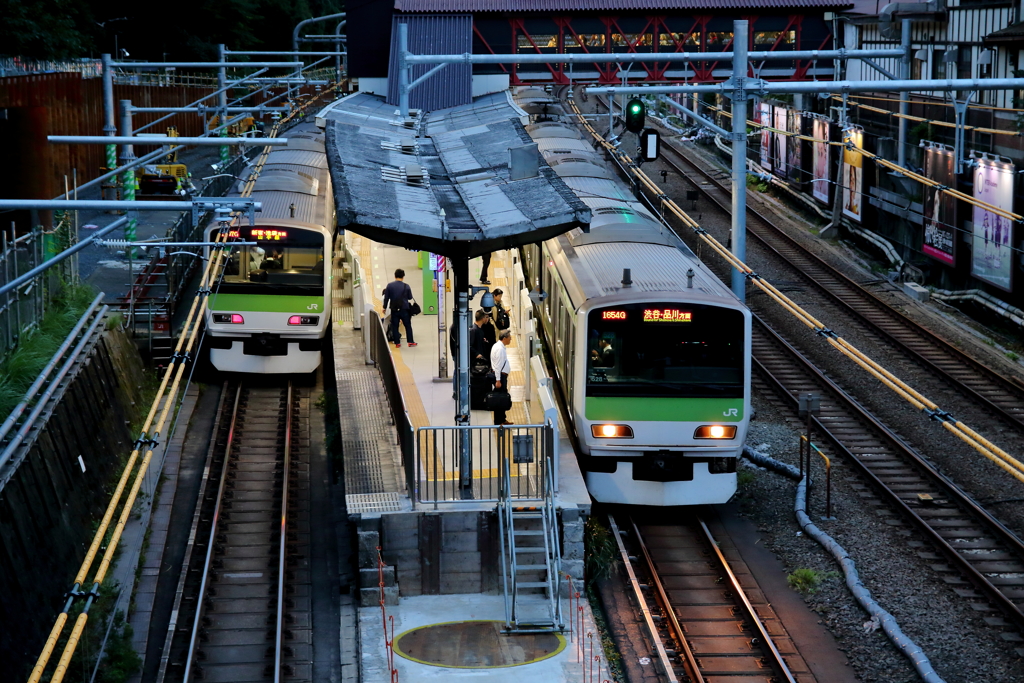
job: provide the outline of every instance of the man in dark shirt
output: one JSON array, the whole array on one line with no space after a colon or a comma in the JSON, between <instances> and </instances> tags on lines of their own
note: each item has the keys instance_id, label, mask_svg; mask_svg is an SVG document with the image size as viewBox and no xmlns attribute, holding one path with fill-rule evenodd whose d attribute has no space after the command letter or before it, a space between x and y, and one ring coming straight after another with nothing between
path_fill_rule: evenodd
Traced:
<instances>
[{"instance_id":1,"label":"man in dark shirt","mask_svg":"<svg viewBox=\"0 0 1024 683\"><path fill-rule=\"evenodd\" d=\"M484 309L479 309L475 315L474 326L470 331L470 366L477 359L489 359L490 350L493 344L493 336L488 336L488 329L493 330L488 313ZM493 335L493 331L489 334Z\"/></svg>"},{"instance_id":2,"label":"man in dark shirt","mask_svg":"<svg viewBox=\"0 0 1024 683\"><path fill-rule=\"evenodd\" d=\"M405 273L403 269L396 269L395 274L395 281L388 284L383 293L383 306L387 311L390 303L392 337L396 347L401 347L401 338L399 332L399 321L402 321L405 327L409 347L414 347L418 345L414 340L411 324L411 303L413 296L410 286L403 281Z\"/></svg>"}]
</instances>

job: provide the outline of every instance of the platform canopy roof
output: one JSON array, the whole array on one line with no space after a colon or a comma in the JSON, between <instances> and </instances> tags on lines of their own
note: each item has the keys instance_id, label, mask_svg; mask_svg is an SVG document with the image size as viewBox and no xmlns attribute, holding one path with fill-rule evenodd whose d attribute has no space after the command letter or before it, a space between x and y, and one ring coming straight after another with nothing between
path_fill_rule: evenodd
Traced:
<instances>
[{"instance_id":1,"label":"platform canopy roof","mask_svg":"<svg viewBox=\"0 0 1024 683\"><path fill-rule=\"evenodd\" d=\"M395 0L394 9L403 12L556 12L591 11L621 11L736 10L790 9L803 8L834 9L851 7L851 0Z\"/></svg>"},{"instance_id":2,"label":"platform canopy roof","mask_svg":"<svg viewBox=\"0 0 1024 683\"><path fill-rule=\"evenodd\" d=\"M376 95L358 92L333 103L316 117L326 130L326 148L335 199L338 226L383 243L452 256L477 256L496 249L513 247L550 238L574 228L589 226L590 212L538 154L539 173L533 177L512 181L509 168L509 148L521 148L533 143L522 124L529 119L505 92L476 97L471 104L434 111L416 120L414 129L401 125L395 108Z\"/></svg>"}]
</instances>

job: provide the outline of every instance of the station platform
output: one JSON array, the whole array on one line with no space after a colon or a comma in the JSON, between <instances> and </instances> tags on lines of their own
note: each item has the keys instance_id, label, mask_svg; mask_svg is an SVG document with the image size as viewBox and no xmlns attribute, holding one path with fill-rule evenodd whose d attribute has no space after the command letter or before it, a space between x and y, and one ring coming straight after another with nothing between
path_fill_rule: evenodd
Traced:
<instances>
[{"instance_id":1,"label":"station platform","mask_svg":"<svg viewBox=\"0 0 1024 683\"><path fill-rule=\"evenodd\" d=\"M489 270L490 290L501 289L512 320L513 342L508 349L513 407L508 414L510 435L551 421L556 480L554 498L561 549L559 600L565 633L503 635L505 608L496 486L499 478L492 452L503 449L490 411L471 411L471 422L481 436L473 440L472 498L460 497L452 457L430 429L454 430L456 411L452 379L454 364L449 360L448 378L439 378L439 345L448 343L454 293L446 292L440 307L434 297L428 256L347 233L340 237L334 267L332 340L342 434L347 510L358 532L360 669L364 681L389 681L394 668L402 680L448 679L486 674L489 680L519 680L528 675L547 681L610 680L588 602L570 599L572 592L583 592L583 534L591 500L539 359L529 360L533 330L521 271L512 252L493 252ZM413 318L414 347L410 347L403 327L401 348L387 343L387 357L371 363L372 352L383 353L383 344L373 342L369 327L383 320L381 294L400 267L424 313ZM418 461L412 471L403 453L401 425L392 417L386 365L390 363L401 392ZM525 491L537 481L531 465L512 465L513 485ZM470 261L470 280L479 283L482 260ZM443 332L438 329L438 310L447 323ZM448 659L428 661L440 649ZM479 308L479 295L471 304L472 312Z\"/></svg>"}]
</instances>

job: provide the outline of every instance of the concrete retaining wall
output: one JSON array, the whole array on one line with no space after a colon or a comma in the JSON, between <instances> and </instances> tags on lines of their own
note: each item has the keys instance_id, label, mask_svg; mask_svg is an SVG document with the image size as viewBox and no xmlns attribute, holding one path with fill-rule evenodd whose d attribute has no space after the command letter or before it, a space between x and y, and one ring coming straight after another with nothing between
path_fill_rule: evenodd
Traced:
<instances>
[{"instance_id":1,"label":"concrete retaining wall","mask_svg":"<svg viewBox=\"0 0 1024 683\"><path fill-rule=\"evenodd\" d=\"M129 422L139 418L143 364L134 346L119 329L104 334L62 389L63 395L42 428L32 435L26 454L11 479L0 492L0 585L5 586L0 607L0 660L11 680L23 680L39 653L88 546L96 525L109 501L118 474L136 436L129 431ZM84 473L78 457L86 464Z\"/></svg>"},{"instance_id":2,"label":"concrete retaining wall","mask_svg":"<svg viewBox=\"0 0 1024 683\"><path fill-rule=\"evenodd\" d=\"M498 594L502 591L499 524L495 510L482 511L424 511L364 516L358 523L361 605L378 605L380 576L377 566L377 550L379 546L386 566L384 573L386 601L396 605L399 596L478 593ZM562 571L582 580L584 551L583 542L585 519L578 508L559 509L562 544Z\"/></svg>"}]
</instances>

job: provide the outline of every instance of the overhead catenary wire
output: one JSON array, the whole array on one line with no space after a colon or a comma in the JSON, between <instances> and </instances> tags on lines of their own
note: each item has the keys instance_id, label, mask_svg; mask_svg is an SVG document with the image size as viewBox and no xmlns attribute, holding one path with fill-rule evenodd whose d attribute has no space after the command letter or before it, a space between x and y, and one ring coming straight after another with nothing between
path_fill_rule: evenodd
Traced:
<instances>
[{"instance_id":1,"label":"overhead catenary wire","mask_svg":"<svg viewBox=\"0 0 1024 683\"><path fill-rule=\"evenodd\" d=\"M1024 484L1024 464L943 410L939 406L842 338L820 321L789 298L733 254L660 190L652 180L623 152L603 138L585 118L573 99L569 99L570 105L581 126L588 131L598 144L619 160L632 176L652 193L670 213L695 232L699 238L730 265L745 275L751 282L802 323L827 340L830 345L930 418L941 422L945 428L985 457Z\"/></svg>"},{"instance_id":2,"label":"overhead catenary wire","mask_svg":"<svg viewBox=\"0 0 1024 683\"><path fill-rule=\"evenodd\" d=\"M192 354L208 303L209 287L217 280L226 248L220 248L208 261L201 278L198 292L192 303L170 363L162 379L137 440L74 581L61 613L57 618L29 678L29 683L39 683L62 634L75 600L84 596L86 603L75 624L52 676L51 683L59 683L63 680L88 620L89 609L95 599L111 565L120 539L171 411L176 406L180 383ZM82 588L95 561L137 462L138 469L89 590L83 593ZM323 97L336 89L336 85L327 89L301 107L296 109L274 126L268 137L275 137L281 126ZM249 178L241 194L248 197L272 147L265 146L253 174ZM226 224L215 240L227 244ZM241 215L236 213L231 220L238 224Z\"/></svg>"}]
</instances>

